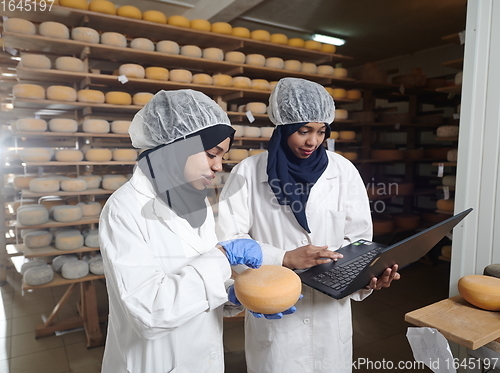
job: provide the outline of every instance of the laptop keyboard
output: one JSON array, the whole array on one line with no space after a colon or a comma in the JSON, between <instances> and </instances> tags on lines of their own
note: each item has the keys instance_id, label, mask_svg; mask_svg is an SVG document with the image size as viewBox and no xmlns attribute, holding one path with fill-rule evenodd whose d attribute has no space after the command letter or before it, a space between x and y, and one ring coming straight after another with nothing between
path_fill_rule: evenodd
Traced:
<instances>
[{"instance_id":1,"label":"laptop keyboard","mask_svg":"<svg viewBox=\"0 0 500 373\"><path fill-rule=\"evenodd\" d=\"M311 279L333 289L339 291L345 288L365 267L378 253L380 249L376 248L358 257L354 262L341 266L337 266L330 270L317 275Z\"/></svg>"}]
</instances>

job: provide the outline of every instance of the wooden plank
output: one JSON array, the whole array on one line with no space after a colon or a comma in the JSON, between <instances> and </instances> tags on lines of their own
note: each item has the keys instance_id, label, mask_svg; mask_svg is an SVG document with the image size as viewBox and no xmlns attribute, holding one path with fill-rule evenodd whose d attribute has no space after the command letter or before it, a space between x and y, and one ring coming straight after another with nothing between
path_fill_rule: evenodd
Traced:
<instances>
[{"instance_id":1,"label":"wooden plank","mask_svg":"<svg viewBox=\"0 0 500 373\"><path fill-rule=\"evenodd\" d=\"M81 301L80 311L84 323L84 327L86 334L86 342L87 348L95 347L104 344L104 338L100 330L99 321L98 308L95 287L91 281L80 283Z\"/></svg>"},{"instance_id":2,"label":"wooden plank","mask_svg":"<svg viewBox=\"0 0 500 373\"><path fill-rule=\"evenodd\" d=\"M455 94L460 94L462 90L462 85L460 84L461 85L456 85L444 87L436 88L436 91L439 92Z\"/></svg>"},{"instance_id":3,"label":"wooden plank","mask_svg":"<svg viewBox=\"0 0 500 373\"><path fill-rule=\"evenodd\" d=\"M112 194L114 191L102 189L88 189L84 191L78 192L69 192L63 191L47 193L35 193L28 190L21 190L21 198L35 198L47 196L49 193L51 197L52 196L74 196L97 195L105 195Z\"/></svg>"},{"instance_id":4,"label":"wooden plank","mask_svg":"<svg viewBox=\"0 0 500 373\"><path fill-rule=\"evenodd\" d=\"M80 220L72 222L58 222L50 220L46 223L38 225L28 226L24 226L15 221L11 222L12 226L18 229L37 229L42 228L63 227L81 225L93 224L99 222L99 217L92 217L90 218L84 218Z\"/></svg>"},{"instance_id":5,"label":"wooden plank","mask_svg":"<svg viewBox=\"0 0 500 373\"><path fill-rule=\"evenodd\" d=\"M40 111L40 114L47 110L79 110L90 107L95 111L119 112L122 113L135 113L140 110L143 106L131 105L123 105L101 104L77 102L66 102L47 100L37 100L31 99L15 98L13 101L14 108L27 109L45 109Z\"/></svg>"},{"instance_id":6,"label":"wooden plank","mask_svg":"<svg viewBox=\"0 0 500 373\"><path fill-rule=\"evenodd\" d=\"M33 286L28 285L23 282L22 287L23 290L35 289L46 288L64 285L70 285L70 284L102 279L106 277L103 275L95 275L91 274L79 279L68 280L64 278L58 273L54 273L54 279L49 283L43 285Z\"/></svg>"},{"instance_id":7,"label":"wooden plank","mask_svg":"<svg viewBox=\"0 0 500 373\"><path fill-rule=\"evenodd\" d=\"M438 213L445 214L452 216L454 215L454 212L453 211L439 210L434 210Z\"/></svg>"},{"instance_id":8,"label":"wooden plank","mask_svg":"<svg viewBox=\"0 0 500 373\"><path fill-rule=\"evenodd\" d=\"M98 251L101 249L98 247L96 248L84 246L78 249L72 250L60 250L52 246L45 247L32 249L33 248L28 248L23 244L16 244L18 245L13 245L18 251L23 253L26 258L31 258L49 256L54 256L66 254L84 253L89 252Z\"/></svg>"},{"instance_id":9,"label":"wooden plank","mask_svg":"<svg viewBox=\"0 0 500 373\"><path fill-rule=\"evenodd\" d=\"M452 341L472 350L474 350L500 337L500 313L483 310L475 307L468 303L460 296L455 296L416 310L408 313L404 316L406 321L418 326L435 328L441 332L448 340Z\"/></svg>"},{"instance_id":10,"label":"wooden plank","mask_svg":"<svg viewBox=\"0 0 500 373\"><path fill-rule=\"evenodd\" d=\"M451 191L454 191L455 190L455 186L437 186L436 188L439 190L444 190L442 189L447 188Z\"/></svg>"},{"instance_id":11,"label":"wooden plank","mask_svg":"<svg viewBox=\"0 0 500 373\"><path fill-rule=\"evenodd\" d=\"M458 136L454 137L435 137L435 140L440 141L458 141Z\"/></svg>"},{"instance_id":12,"label":"wooden plank","mask_svg":"<svg viewBox=\"0 0 500 373\"><path fill-rule=\"evenodd\" d=\"M459 58L461 59L457 59L443 62L441 64L446 67L453 68L459 70L463 70L463 66L464 60L463 58Z\"/></svg>"},{"instance_id":13,"label":"wooden plank","mask_svg":"<svg viewBox=\"0 0 500 373\"><path fill-rule=\"evenodd\" d=\"M73 133L55 132L45 131L47 132L24 132L13 130L12 132L14 137L27 137L25 138L36 137L34 138L47 137L49 138L54 137L64 137L62 138L71 137L89 137L110 138L121 138L130 139L130 136L127 134L121 134L107 133L103 134L78 132Z\"/></svg>"},{"instance_id":14,"label":"wooden plank","mask_svg":"<svg viewBox=\"0 0 500 373\"><path fill-rule=\"evenodd\" d=\"M135 165L137 162L114 161L102 162L92 162L88 161L74 162L49 161L47 162L27 162L23 163L28 167L35 166L111 166L116 165L114 166L125 165Z\"/></svg>"}]
</instances>

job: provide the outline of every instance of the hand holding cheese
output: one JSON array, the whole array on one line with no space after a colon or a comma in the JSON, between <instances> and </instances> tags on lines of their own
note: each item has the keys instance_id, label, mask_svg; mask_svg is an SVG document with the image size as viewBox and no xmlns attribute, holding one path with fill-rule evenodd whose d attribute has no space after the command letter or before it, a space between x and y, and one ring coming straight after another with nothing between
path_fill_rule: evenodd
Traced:
<instances>
[{"instance_id":1,"label":"hand holding cheese","mask_svg":"<svg viewBox=\"0 0 500 373\"><path fill-rule=\"evenodd\" d=\"M232 266L240 264L246 265L252 268L259 268L262 263L262 251L260 245L255 241L251 239L235 239L222 242L218 244L224 248L227 257L229 261Z\"/></svg>"}]
</instances>

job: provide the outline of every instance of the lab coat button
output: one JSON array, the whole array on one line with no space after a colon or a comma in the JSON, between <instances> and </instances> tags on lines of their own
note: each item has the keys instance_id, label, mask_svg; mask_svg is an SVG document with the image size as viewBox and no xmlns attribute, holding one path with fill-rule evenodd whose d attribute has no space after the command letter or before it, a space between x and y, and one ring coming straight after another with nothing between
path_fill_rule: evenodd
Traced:
<instances>
[{"instance_id":1,"label":"lab coat button","mask_svg":"<svg viewBox=\"0 0 500 373\"><path fill-rule=\"evenodd\" d=\"M304 324L308 324L310 321L310 319L308 318L306 318L303 320Z\"/></svg>"},{"instance_id":2,"label":"lab coat button","mask_svg":"<svg viewBox=\"0 0 500 373\"><path fill-rule=\"evenodd\" d=\"M211 353L211 358L215 358L217 354L216 353L215 351Z\"/></svg>"},{"instance_id":3,"label":"lab coat button","mask_svg":"<svg viewBox=\"0 0 500 373\"><path fill-rule=\"evenodd\" d=\"M303 239L302 242L302 244L306 245L308 242L308 240L307 239Z\"/></svg>"}]
</instances>

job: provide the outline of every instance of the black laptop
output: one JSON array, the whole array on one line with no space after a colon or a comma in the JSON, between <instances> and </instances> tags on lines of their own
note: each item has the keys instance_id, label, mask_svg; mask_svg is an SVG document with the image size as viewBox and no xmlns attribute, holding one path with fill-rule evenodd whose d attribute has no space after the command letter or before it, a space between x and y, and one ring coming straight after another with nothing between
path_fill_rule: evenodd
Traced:
<instances>
[{"instance_id":1,"label":"black laptop","mask_svg":"<svg viewBox=\"0 0 500 373\"><path fill-rule=\"evenodd\" d=\"M380 276L387 268L397 263L400 269L418 260L426 254L448 233L473 210L470 208L416 234L390 246L364 240L359 240L335 251L344 255L337 261L318 265L303 271L297 271L303 283L323 293L336 299L340 299L368 285L371 278Z\"/></svg>"}]
</instances>

